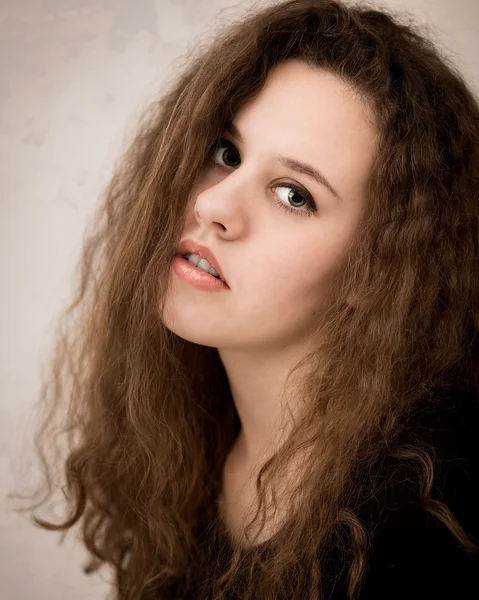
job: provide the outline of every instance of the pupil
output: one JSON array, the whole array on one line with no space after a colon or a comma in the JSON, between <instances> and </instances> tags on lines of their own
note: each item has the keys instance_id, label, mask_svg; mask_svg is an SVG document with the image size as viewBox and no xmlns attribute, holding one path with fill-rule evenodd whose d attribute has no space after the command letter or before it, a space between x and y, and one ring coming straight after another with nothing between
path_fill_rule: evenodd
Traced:
<instances>
[{"instance_id":1,"label":"pupil","mask_svg":"<svg viewBox=\"0 0 479 600\"><path fill-rule=\"evenodd\" d=\"M230 165L233 166L237 166L238 163L239 165L239 161L237 160L236 159L236 164L234 159L234 158L230 161L229 162L229 158L225 158L227 159L224 158L225 156L229 157L228 156L228 154L232 152L233 156L234 156L234 151L231 150L231 148L229 148L223 153L223 157L226 162L235 163L235 164Z\"/></svg>"},{"instance_id":2,"label":"pupil","mask_svg":"<svg viewBox=\"0 0 479 600\"><path fill-rule=\"evenodd\" d=\"M297 204L299 201L300 205L303 201L304 203L304 198L303 200L300 194L299 195L301 199L297 201L295 201L292 197L292 195L297 194L299 193L296 190L292 189L289 194L289 200L294 203L296 202Z\"/></svg>"}]
</instances>

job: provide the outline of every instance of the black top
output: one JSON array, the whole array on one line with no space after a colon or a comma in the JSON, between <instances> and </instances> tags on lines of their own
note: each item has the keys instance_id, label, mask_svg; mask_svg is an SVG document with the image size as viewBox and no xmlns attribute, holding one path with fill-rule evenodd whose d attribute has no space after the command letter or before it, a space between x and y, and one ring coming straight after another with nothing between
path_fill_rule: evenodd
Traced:
<instances>
[{"instance_id":1,"label":"black top","mask_svg":"<svg viewBox=\"0 0 479 600\"><path fill-rule=\"evenodd\" d=\"M355 482L356 495L350 506L367 527L370 535L371 543L367 572L360 592L354 597L358 600L479 600L479 553L467 553L445 525L421 508L416 467L385 453L368 479ZM457 388L414 413L398 440L399 445L425 443L433 451L434 477L431 497L445 503L473 541L479 545L479 402L477 389ZM323 600L347 600L345 559L333 550L325 574L328 589ZM177 599L173 590L171 595L161 595L162 599Z\"/></svg>"},{"instance_id":2,"label":"black top","mask_svg":"<svg viewBox=\"0 0 479 600\"><path fill-rule=\"evenodd\" d=\"M364 486L364 499L369 497L357 511L358 516L373 528L368 572L358 600L479 600L479 553L467 553L445 525L436 517L421 508L415 470L389 455L382 460L373 480L378 483L374 487ZM479 545L479 402L477 390L458 389L446 393L442 400L438 400L413 416L401 441L408 443L426 442L434 452L434 477L431 497L444 502L474 542ZM340 577L328 600L342 600L346 598L344 577ZM342 571L337 560L332 569L333 577Z\"/></svg>"}]
</instances>

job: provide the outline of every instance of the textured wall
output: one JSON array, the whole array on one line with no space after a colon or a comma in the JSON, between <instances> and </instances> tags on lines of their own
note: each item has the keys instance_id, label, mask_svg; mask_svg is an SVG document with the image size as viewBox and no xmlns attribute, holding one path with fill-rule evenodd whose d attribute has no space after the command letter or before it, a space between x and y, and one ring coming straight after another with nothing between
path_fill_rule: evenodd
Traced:
<instances>
[{"instance_id":1,"label":"textured wall","mask_svg":"<svg viewBox=\"0 0 479 600\"><path fill-rule=\"evenodd\" d=\"M69 293L72 269L80 248L84 226L111 171L113 161L129 135L140 112L175 71L175 64L199 37L207 41L214 33L215 25L239 14L253 2L230 2L220 0L0 0L0 234L0 495L3 504L0 514L0 597L4 600L16 599L57 600L106 597L108 574L86 578L79 569L86 555L71 535L61 547L57 545L58 536L33 528L26 518L11 512L11 503L3 500L10 491L26 484L21 455L29 451L32 431L31 412L38 389L39 361L48 351L53 321ZM476 91L479 87L479 3L475 0L411 0L399 2L388 1L390 6L411 11L432 26L431 35L457 63Z\"/></svg>"}]
</instances>

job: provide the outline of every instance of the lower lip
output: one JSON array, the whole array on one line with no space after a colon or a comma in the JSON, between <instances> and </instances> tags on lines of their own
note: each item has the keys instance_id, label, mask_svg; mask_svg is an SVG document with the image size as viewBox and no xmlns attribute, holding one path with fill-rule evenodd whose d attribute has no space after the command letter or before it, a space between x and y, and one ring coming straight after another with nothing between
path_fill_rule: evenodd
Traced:
<instances>
[{"instance_id":1,"label":"lower lip","mask_svg":"<svg viewBox=\"0 0 479 600\"><path fill-rule=\"evenodd\" d=\"M199 268L195 266L186 259L181 256L176 256L173 260L172 267L175 274L181 279L192 285L195 288L206 291L224 291L230 289L223 280L218 279Z\"/></svg>"}]
</instances>

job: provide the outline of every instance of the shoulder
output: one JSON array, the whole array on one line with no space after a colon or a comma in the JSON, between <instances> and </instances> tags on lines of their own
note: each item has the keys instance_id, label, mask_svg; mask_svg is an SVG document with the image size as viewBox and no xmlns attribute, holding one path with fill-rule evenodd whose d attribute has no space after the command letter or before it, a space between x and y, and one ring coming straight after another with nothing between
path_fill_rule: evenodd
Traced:
<instances>
[{"instance_id":1,"label":"shoulder","mask_svg":"<svg viewBox=\"0 0 479 600\"><path fill-rule=\"evenodd\" d=\"M479 545L479 401L476 391L458 389L448 393L444 398L419 411L411 420L402 439L402 445L422 445L429 450L433 467L433 477L431 481L431 496L440 518L424 509L414 466L390 456L381 461L380 468L375 475L376 486L369 501L363 504L358 514L371 526L369 565L360 600L388 599L392 600L439 599L477 600L479 596L479 552L467 552L443 521L449 517L448 510L443 508L444 503L472 541Z\"/></svg>"}]
</instances>

